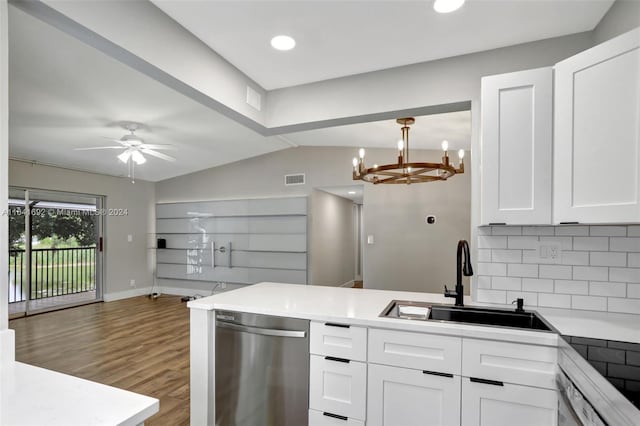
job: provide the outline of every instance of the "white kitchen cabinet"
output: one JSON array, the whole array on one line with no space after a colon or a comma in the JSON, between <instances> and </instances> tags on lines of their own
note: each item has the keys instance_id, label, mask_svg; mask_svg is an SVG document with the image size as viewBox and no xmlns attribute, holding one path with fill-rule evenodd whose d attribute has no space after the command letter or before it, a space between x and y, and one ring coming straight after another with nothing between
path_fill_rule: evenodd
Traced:
<instances>
[{"instance_id":1,"label":"white kitchen cabinet","mask_svg":"<svg viewBox=\"0 0 640 426\"><path fill-rule=\"evenodd\" d=\"M364 420L366 413L366 397L367 364L343 359L326 356L310 355L309 408L321 412L326 412L343 417Z\"/></svg>"},{"instance_id":2,"label":"white kitchen cabinet","mask_svg":"<svg viewBox=\"0 0 640 426\"><path fill-rule=\"evenodd\" d=\"M462 375L468 377L474 377L552 389L556 388L557 347L552 347L503 342L494 342L482 340L464 338L462 346Z\"/></svg>"},{"instance_id":3,"label":"white kitchen cabinet","mask_svg":"<svg viewBox=\"0 0 640 426\"><path fill-rule=\"evenodd\" d=\"M460 376L454 375L443 375L425 374L423 371L375 364L369 364L368 381L368 399L367 426L456 426L460 424Z\"/></svg>"},{"instance_id":4,"label":"white kitchen cabinet","mask_svg":"<svg viewBox=\"0 0 640 426\"><path fill-rule=\"evenodd\" d=\"M475 382L466 377L462 379L462 401L461 426L557 426L557 391L553 390L497 382L492 384L488 383Z\"/></svg>"},{"instance_id":5,"label":"white kitchen cabinet","mask_svg":"<svg viewBox=\"0 0 640 426\"><path fill-rule=\"evenodd\" d=\"M309 410L309 426L363 426L365 425L364 421L337 415L327 412L322 412L315 410Z\"/></svg>"},{"instance_id":6,"label":"white kitchen cabinet","mask_svg":"<svg viewBox=\"0 0 640 426\"><path fill-rule=\"evenodd\" d=\"M367 328L354 326L346 324L339 324L327 322L314 322L310 323L310 353L318 355L330 356L358 361L366 361L367 357Z\"/></svg>"},{"instance_id":7,"label":"white kitchen cabinet","mask_svg":"<svg viewBox=\"0 0 640 426\"><path fill-rule=\"evenodd\" d=\"M613 223L640 222L640 29L636 29L578 54L555 65L554 184L554 222Z\"/></svg>"},{"instance_id":8,"label":"white kitchen cabinet","mask_svg":"<svg viewBox=\"0 0 640 426\"><path fill-rule=\"evenodd\" d=\"M551 209L552 169L553 83L553 70L549 67L485 77L481 80L481 160L482 164L481 185L481 224L550 224L552 217Z\"/></svg>"},{"instance_id":9,"label":"white kitchen cabinet","mask_svg":"<svg viewBox=\"0 0 640 426\"><path fill-rule=\"evenodd\" d=\"M408 332L393 330L369 329L369 362L443 373L460 374L461 362L461 351L462 339L458 337Z\"/></svg>"}]
</instances>

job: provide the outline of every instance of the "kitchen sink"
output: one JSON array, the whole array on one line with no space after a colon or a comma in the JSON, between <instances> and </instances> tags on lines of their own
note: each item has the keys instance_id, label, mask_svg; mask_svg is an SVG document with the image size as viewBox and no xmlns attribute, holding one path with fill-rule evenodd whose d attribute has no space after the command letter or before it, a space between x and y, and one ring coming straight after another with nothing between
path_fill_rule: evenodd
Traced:
<instances>
[{"instance_id":1,"label":"kitchen sink","mask_svg":"<svg viewBox=\"0 0 640 426\"><path fill-rule=\"evenodd\" d=\"M386 317L413 320L454 322L490 326L507 327L540 331L554 331L550 325L535 312L529 311L516 312L515 310L471 307L462 307L424 302L394 300L381 312L380 317Z\"/></svg>"}]
</instances>

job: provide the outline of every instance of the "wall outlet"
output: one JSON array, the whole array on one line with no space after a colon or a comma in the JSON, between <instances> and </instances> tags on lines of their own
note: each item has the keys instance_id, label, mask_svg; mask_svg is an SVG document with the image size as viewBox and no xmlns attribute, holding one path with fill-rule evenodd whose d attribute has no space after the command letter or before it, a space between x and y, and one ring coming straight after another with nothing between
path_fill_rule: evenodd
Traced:
<instances>
[{"instance_id":1,"label":"wall outlet","mask_svg":"<svg viewBox=\"0 0 640 426\"><path fill-rule=\"evenodd\" d=\"M133 242L133 235L129 234L127 237L127 241L130 243Z\"/></svg>"},{"instance_id":2,"label":"wall outlet","mask_svg":"<svg viewBox=\"0 0 640 426\"><path fill-rule=\"evenodd\" d=\"M367 244L371 245L375 243L375 240L374 235L368 235L367 238Z\"/></svg>"},{"instance_id":3,"label":"wall outlet","mask_svg":"<svg viewBox=\"0 0 640 426\"><path fill-rule=\"evenodd\" d=\"M540 263L555 264L560 263L562 252L561 246L559 243L551 242L540 242L538 246L537 253Z\"/></svg>"},{"instance_id":4,"label":"wall outlet","mask_svg":"<svg viewBox=\"0 0 640 426\"><path fill-rule=\"evenodd\" d=\"M136 286L136 282L135 279L131 279L130 281L130 285L131 287L135 287Z\"/></svg>"},{"instance_id":5,"label":"wall outlet","mask_svg":"<svg viewBox=\"0 0 640 426\"><path fill-rule=\"evenodd\" d=\"M220 282L220 288L224 290L224 288L225 290L227 286L226 283L222 282L221 284Z\"/></svg>"}]
</instances>

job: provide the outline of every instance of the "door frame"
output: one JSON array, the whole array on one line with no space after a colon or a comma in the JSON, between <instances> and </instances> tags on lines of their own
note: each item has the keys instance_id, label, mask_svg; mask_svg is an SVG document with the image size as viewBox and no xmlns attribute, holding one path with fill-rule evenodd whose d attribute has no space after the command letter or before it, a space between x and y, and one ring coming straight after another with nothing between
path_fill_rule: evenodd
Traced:
<instances>
[{"instance_id":1,"label":"door frame","mask_svg":"<svg viewBox=\"0 0 640 426\"><path fill-rule=\"evenodd\" d=\"M31 266L31 244L30 219L31 221L30 209L31 193L53 193L62 195L95 198L96 202L97 219L96 236L95 277L96 283L95 298L87 301L82 301L60 304L55 306L35 309L31 309L30 303L31 299L31 267L27 267L25 275L26 289L25 310L10 315L11 319L23 316L27 316L66 308L99 302L103 302L104 292L104 284L106 281L105 237L106 231L106 222L105 215L100 212L106 211L106 196L97 194L91 194L79 192L38 188L10 185L8 190L24 191L25 197L25 238L26 244L25 251L26 263Z\"/></svg>"}]
</instances>

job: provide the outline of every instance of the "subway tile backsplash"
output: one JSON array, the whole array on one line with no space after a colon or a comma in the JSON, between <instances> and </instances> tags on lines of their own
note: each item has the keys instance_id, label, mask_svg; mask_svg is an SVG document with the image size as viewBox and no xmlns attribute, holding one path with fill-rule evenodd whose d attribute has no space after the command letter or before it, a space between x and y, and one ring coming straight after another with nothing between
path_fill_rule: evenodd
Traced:
<instances>
[{"instance_id":1,"label":"subway tile backsplash","mask_svg":"<svg viewBox=\"0 0 640 426\"><path fill-rule=\"evenodd\" d=\"M525 306L556 307L560 308L640 314L640 226L487 226L478 228L477 255L477 276L474 282L475 299L480 302L501 304L508 303L519 297L525 298ZM560 255L553 260L544 247L560 247Z\"/></svg>"}]
</instances>

